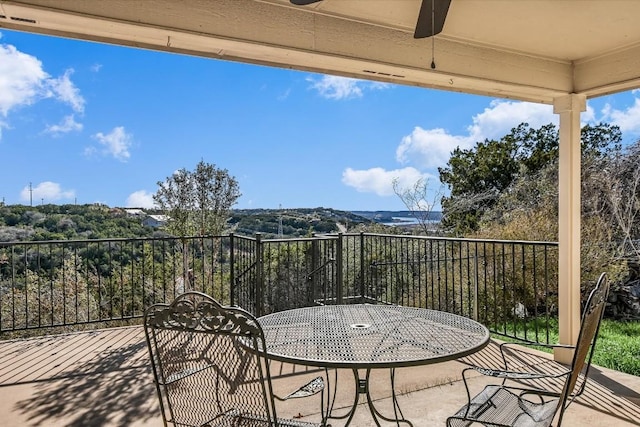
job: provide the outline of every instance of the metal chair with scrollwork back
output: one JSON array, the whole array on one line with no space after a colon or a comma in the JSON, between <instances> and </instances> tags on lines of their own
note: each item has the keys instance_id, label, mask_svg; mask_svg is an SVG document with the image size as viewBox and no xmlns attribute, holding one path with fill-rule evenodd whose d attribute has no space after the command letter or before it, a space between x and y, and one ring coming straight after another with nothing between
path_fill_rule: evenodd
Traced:
<instances>
[{"instance_id":1,"label":"metal chair with scrollwork back","mask_svg":"<svg viewBox=\"0 0 640 427\"><path fill-rule=\"evenodd\" d=\"M239 308L223 306L209 296L198 292L188 292L179 296L170 304L156 304L145 310L144 327L160 406L165 427L170 423L176 426L213 427L234 426L261 427L265 426L314 427L323 425L300 420L278 419L266 352L264 334L257 320L249 313ZM323 377L318 377L286 397L291 398L309 396L324 391Z\"/></svg>"},{"instance_id":2,"label":"metal chair with scrollwork back","mask_svg":"<svg viewBox=\"0 0 640 427\"><path fill-rule=\"evenodd\" d=\"M586 380L609 290L609 284L604 272L589 296L583 311L580 329L576 345L571 346L574 350L571 366L559 373L524 372L490 369L475 366L463 369L463 378L467 393L468 401L457 413L447 419L447 427L469 426L475 423L488 426L516 426L549 427L557 417L556 427L560 427L566 408L584 389ZM472 371L502 379L501 384L487 386L472 399L465 373ZM532 380L560 379L564 379L561 392L555 391L524 387L517 382ZM583 376L582 385L576 386L579 376Z\"/></svg>"}]
</instances>

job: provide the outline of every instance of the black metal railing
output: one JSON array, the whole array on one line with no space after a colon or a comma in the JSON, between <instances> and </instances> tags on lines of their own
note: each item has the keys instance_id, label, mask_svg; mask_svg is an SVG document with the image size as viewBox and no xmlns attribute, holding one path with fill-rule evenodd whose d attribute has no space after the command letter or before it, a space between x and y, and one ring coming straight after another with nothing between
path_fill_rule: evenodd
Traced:
<instances>
[{"instance_id":1,"label":"black metal railing","mask_svg":"<svg viewBox=\"0 0 640 427\"><path fill-rule=\"evenodd\" d=\"M122 239L0 243L0 332L28 329L74 325L140 317L150 304L172 300L178 294L190 289L201 290L225 301L230 300L229 274L230 268L229 255L230 237L217 237L177 239L169 238L141 239Z\"/></svg>"},{"instance_id":2,"label":"black metal railing","mask_svg":"<svg viewBox=\"0 0 640 427\"><path fill-rule=\"evenodd\" d=\"M139 318L150 304L170 301L185 290L200 290L227 304L239 305L257 315L313 304L341 304L359 302L413 306L446 311L477 319L499 334L540 342L549 342L549 329L556 319L557 296L557 243L456 239L359 233L327 235L295 239L264 239L259 235L252 237L236 235L178 238L122 239L0 243L0 332L7 332L134 319Z\"/></svg>"}]
</instances>

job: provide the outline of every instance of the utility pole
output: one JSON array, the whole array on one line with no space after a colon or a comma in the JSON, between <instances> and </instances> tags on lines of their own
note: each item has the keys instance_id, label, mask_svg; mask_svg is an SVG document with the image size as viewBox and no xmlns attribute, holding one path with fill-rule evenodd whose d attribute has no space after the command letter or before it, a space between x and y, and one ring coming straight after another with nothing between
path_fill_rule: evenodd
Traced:
<instances>
[{"instance_id":1,"label":"utility pole","mask_svg":"<svg viewBox=\"0 0 640 427\"><path fill-rule=\"evenodd\" d=\"M33 193L32 184L30 181L29 185L30 201L30 206L33 206Z\"/></svg>"}]
</instances>

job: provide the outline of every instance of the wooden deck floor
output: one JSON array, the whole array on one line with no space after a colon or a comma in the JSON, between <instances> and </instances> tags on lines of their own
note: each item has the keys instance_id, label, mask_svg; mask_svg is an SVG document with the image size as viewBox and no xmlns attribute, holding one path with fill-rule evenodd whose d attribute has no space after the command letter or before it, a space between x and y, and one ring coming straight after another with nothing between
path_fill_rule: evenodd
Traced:
<instances>
[{"instance_id":1,"label":"wooden deck floor","mask_svg":"<svg viewBox=\"0 0 640 427\"><path fill-rule=\"evenodd\" d=\"M162 426L162 422L157 404L143 331L141 327L128 327L18 340L0 341L0 426L15 427L29 426L110 427ZM396 378L398 389L402 394L399 400L405 415L416 427L445 425L445 419L464 403L466 397L459 374L466 363L495 364L497 345L493 343L484 350L465 360L421 367L399 369ZM640 378L594 367L586 393L569 407L563 426L640 426ZM304 380L301 376L314 374L303 367L274 366L275 389L292 389ZM371 390L382 410L389 408L390 394L387 371L374 371ZM339 372L337 406L348 406L355 387L351 372ZM280 416L290 417L300 415L314 420L317 402L279 405ZM366 409L359 409L351 426L366 427L375 425ZM482 388L485 378L476 377L471 381L474 387ZM547 356L533 354L543 362Z\"/></svg>"}]
</instances>

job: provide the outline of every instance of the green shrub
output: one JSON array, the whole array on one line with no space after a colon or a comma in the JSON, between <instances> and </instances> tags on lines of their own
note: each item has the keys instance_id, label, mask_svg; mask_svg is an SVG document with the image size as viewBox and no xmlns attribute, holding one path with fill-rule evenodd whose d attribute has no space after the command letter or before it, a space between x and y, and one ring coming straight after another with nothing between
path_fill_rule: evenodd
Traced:
<instances>
[{"instance_id":1,"label":"green shrub","mask_svg":"<svg viewBox=\"0 0 640 427\"><path fill-rule=\"evenodd\" d=\"M592 363L598 366L637 376L640 376L640 321L620 321L609 319L603 319L599 334L595 352ZM550 343L557 343L558 332L557 327L557 322L550 322ZM515 333L519 336L524 336L522 325L511 325L507 327L509 333ZM530 335L534 326L530 321L527 325L528 339L534 340L534 337ZM494 335L500 340L518 342L513 340L500 335ZM544 347L533 347L542 351L551 352L551 349Z\"/></svg>"}]
</instances>

